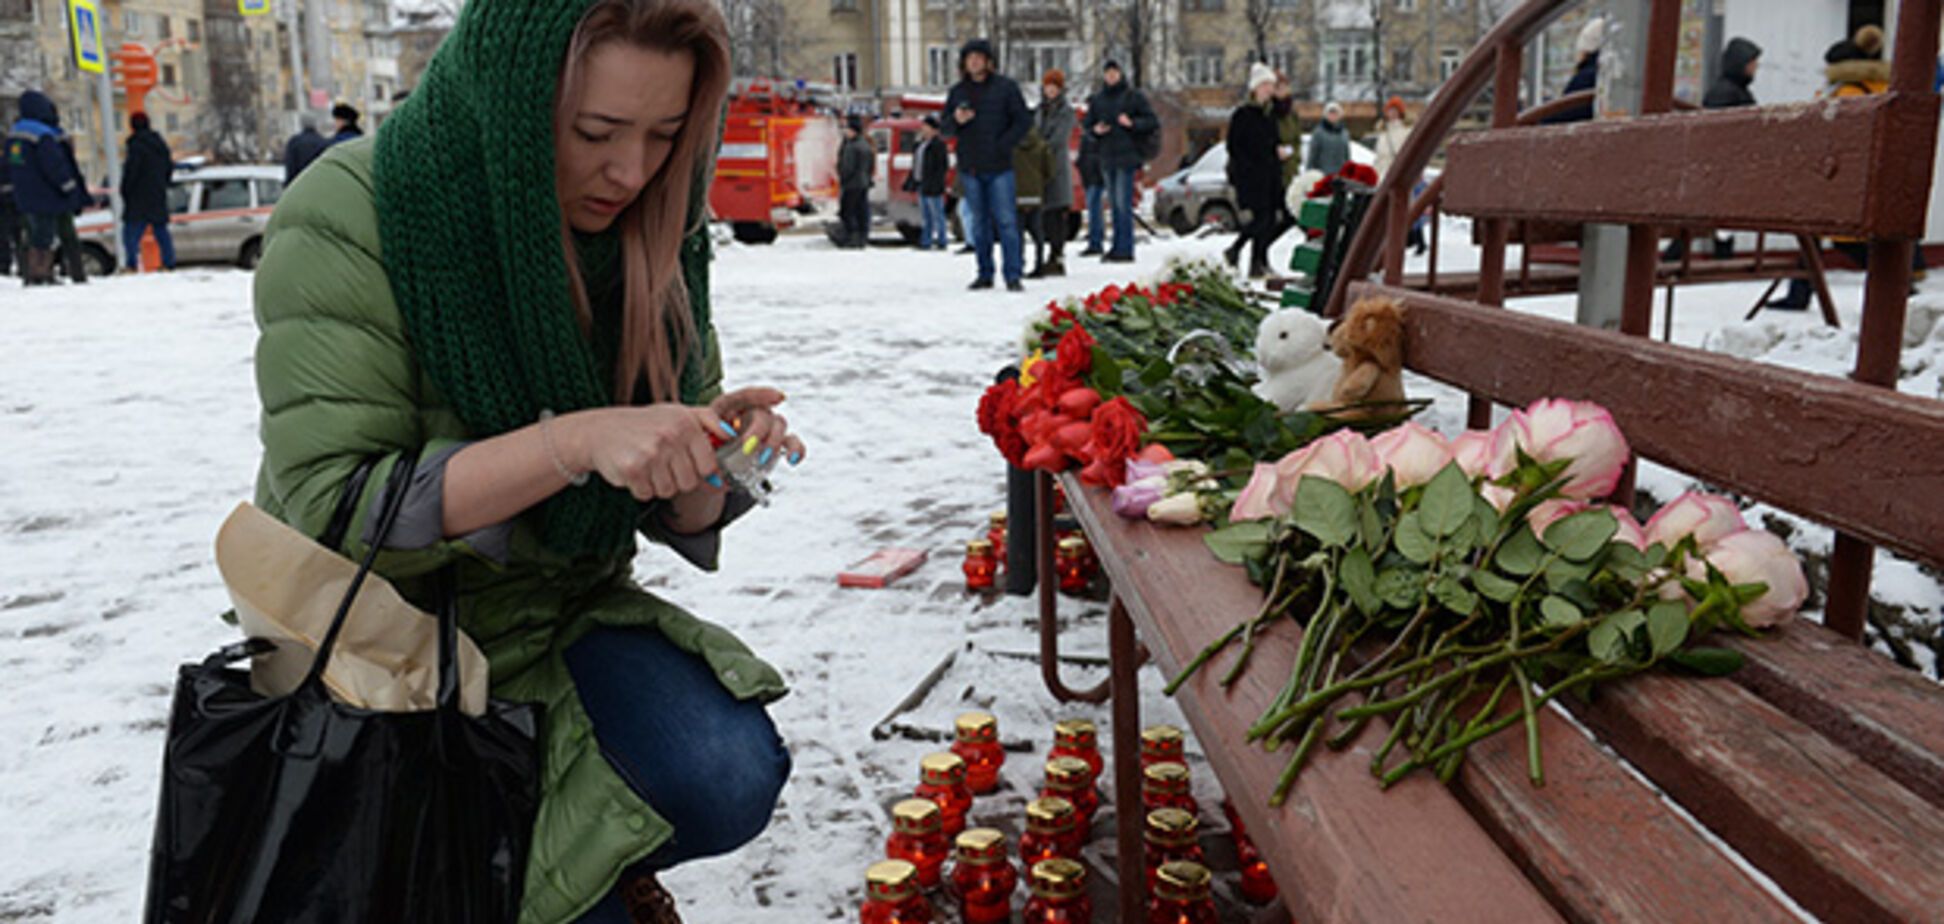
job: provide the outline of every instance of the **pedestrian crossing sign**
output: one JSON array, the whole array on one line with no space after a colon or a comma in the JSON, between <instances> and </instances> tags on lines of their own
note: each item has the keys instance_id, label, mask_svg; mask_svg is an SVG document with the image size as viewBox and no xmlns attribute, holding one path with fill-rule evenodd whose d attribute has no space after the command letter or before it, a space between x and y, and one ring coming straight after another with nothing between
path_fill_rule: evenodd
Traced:
<instances>
[{"instance_id":1,"label":"pedestrian crossing sign","mask_svg":"<svg viewBox=\"0 0 1944 924\"><path fill-rule=\"evenodd\" d=\"M75 65L81 71L98 74L106 73L100 12L94 0L68 0L68 12Z\"/></svg>"},{"instance_id":2,"label":"pedestrian crossing sign","mask_svg":"<svg viewBox=\"0 0 1944 924\"><path fill-rule=\"evenodd\" d=\"M270 12L270 0L238 0L239 12L242 16L262 15Z\"/></svg>"}]
</instances>

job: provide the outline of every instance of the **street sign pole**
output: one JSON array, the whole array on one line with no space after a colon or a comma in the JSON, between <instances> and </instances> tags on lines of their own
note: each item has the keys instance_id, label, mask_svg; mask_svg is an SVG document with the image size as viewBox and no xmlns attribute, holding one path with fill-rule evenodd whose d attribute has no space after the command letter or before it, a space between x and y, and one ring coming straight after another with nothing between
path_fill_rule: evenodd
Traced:
<instances>
[{"instance_id":1,"label":"street sign pole","mask_svg":"<svg viewBox=\"0 0 1944 924\"><path fill-rule=\"evenodd\" d=\"M95 0L67 0L66 10L71 39L70 48L78 73L95 75L100 125L100 139L103 163L107 168L111 217L111 250L114 254L116 269L123 265L121 250L122 204L118 192L120 168L114 135L112 95L103 38L105 24ZM89 187L85 175L82 180L84 190Z\"/></svg>"},{"instance_id":2,"label":"street sign pole","mask_svg":"<svg viewBox=\"0 0 1944 924\"><path fill-rule=\"evenodd\" d=\"M111 247L115 255L115 265L117 269L125 265L128 255L122 252L123 204L119 190L121 168L115 138L115 126L113 120L112 90L109 77L105 70L96 75L96 87L101 126L101 139L105 164L107 165L112 219Z\"/></svg>"}]
</instances>

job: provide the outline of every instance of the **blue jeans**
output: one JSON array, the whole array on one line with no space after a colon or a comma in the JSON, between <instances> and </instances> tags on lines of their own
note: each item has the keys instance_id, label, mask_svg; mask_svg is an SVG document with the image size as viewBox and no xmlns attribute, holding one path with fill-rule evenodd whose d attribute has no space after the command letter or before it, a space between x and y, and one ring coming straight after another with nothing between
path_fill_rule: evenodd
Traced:
<instances>
[{"instance_id":1,"label":"blue jeans","mask_svg":"<svg viewBox=\"0 0 1944 924\"><path fill-rule=\"evenodd\" d=\"M964 242L968 247L972 245L977 236L978 222L969 195L962 195L958 202L957 209L961 224L961 228Z\"/></svg>"},{"instance_id":2,"label":"blue jeans","mask_svg":"<svg viewBox=\"0 0 1944 924\"><path fill-rule=\"evenodd\" d=\"M598 628L594 629L567 649L565 659L601 751L630 787L675 829L671 837L627 874L668 869L689 860L729 853L755 838L768 825L792 761L762 703L734 699L703 659L678 648L654 628ZM580 919L580 924L629 924L620 893L612 892Z\"/></svg>"},{"instance_id":3,"label":"blue jeans","mask_svg":"<svg viewBox=\"0 0 1944 924\"><path fill-rule=\"evenodd\" d=\"M1111 254L1118 256L1132 256L1134 251L1133 195L1134 168L1105 168L1106 187L1111 206L1113 230Z\"/></svg>"},{"instance_id":4,"label":"blue jeans","mask_svg":"<svg viewBox=\"0 0 1944 924\"><path fill-rule=\"evenodd\" d=\"M174 269L176 260L171 232L167 221L154 223L129 220L123 223L123 248L126 266L131 270L140 268L140 243L145 229L152 229L159 248L162 264L165 268Z\"/></svg>"},{"instance_id":5,"label":"blue jeans","mask_svg":"<svg viewBox=\"0 0 1944 924\"><path fill-rule=\"evenodd\" d=\"M944 202L944 196L920 196L922 222L919 246L923 248L935 247L942 249L948 245L946 212Z\"/></svg>"},{"instance_id":6,"label":"blue jeans","mask_svg":"<svg viewBox=\"0 0 1944 924\"><path fill-rule=\"evenodd\" d=\"M993 279L994 268L991 250L995 232L1001 248L1003 277L1008 282L1018 281L1023 276L1023 260L1014 172L1008 171L984 175L968 174L963 177L967 198L971 200L976 224L974 245L978 266L978 279Z\"/></svg>"},{"instance_id":7,"label":"blue jeans","mask_svg":"<svg viewBox=\"0 0 1944 924\"><path fill-rule=\"evenodd\" d=\"M1103 249L1105 234L1103 207L1105 187L1101 186L1085 186L1084 193L1087 215L1088 251L1099 251Z\"/></svg>"}]
</instances>

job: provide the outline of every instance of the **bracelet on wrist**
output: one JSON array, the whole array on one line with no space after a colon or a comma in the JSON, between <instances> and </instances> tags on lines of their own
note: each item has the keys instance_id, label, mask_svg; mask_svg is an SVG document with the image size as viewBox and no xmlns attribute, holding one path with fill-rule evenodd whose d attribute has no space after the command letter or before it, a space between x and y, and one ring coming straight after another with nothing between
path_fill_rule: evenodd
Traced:
<instances>
[{"instance_id":1,"label":"bracelet on wrist","mask_svg":"<svg viewBox=\"0 0 1944 924\"><path fill-rule=\"evenodd\" d=\"M586 471L575 471L565 464L557 450L551 436L551 423L556 415L549 409L543 409L540 413L539 419L542 442L550 460L561 477L574 487L584 486L589 480L590 474Z\"/></svg>"}]
</instances>

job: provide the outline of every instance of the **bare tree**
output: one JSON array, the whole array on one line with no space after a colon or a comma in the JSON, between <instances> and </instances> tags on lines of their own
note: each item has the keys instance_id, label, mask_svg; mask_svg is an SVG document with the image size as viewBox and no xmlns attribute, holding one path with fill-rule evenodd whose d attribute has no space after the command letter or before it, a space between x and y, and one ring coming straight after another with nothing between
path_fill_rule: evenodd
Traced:
<instances>
[{"instance_id":1,"label":"bare tree","mask_svg":"<svg viewBox=\"0 0 1944 924\"><path fill-rule=\"evenodd\" d=\"M1165 72L1166 37L1163 33L1168 8L1174 4L1174 0L1112 0L1094 5L1097 22L1097 34L1102 47L1120 49L1126 56L1122 62L1126 75L1134 86L1146 89L1155 87Z\"/></svg>"},{"instance_id":2,"label":"bare tree","mask_svg":"<svg viewBox=\"0 0 1944 924\"><path fill-rule=\"evenodd\" d=\"M257 100L257 79L252 60L250 36L235 4L219 0L204 0L206 58L209 62L209 103L199 121L204 144L216 161L221 163L244 162L257 157L260 148Z\"/></svg>"},{"instance_id":3,"label":"bare tree","mask_svg":"<svg viewBox=\"0 0 1944 924\"><path fill-rule=\"evenodd\" d=\"M787 72L788 62L803 44L792 26L788 8L782 0L721 0L721 5L729 31L731 46L738 52L732 55L736 76L780 76Z\"/></svg>"}]
</instances>

